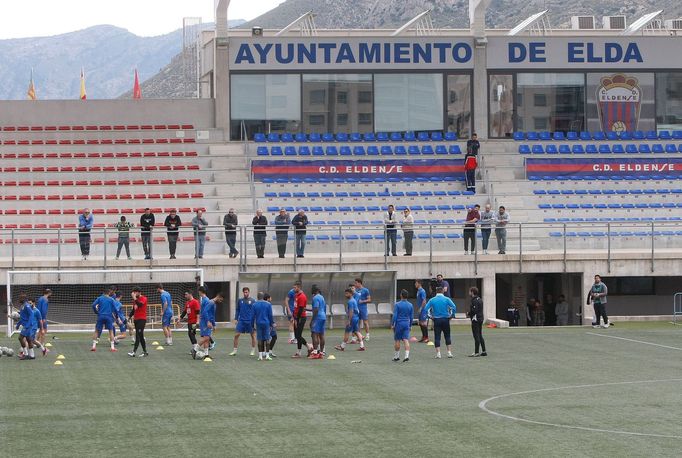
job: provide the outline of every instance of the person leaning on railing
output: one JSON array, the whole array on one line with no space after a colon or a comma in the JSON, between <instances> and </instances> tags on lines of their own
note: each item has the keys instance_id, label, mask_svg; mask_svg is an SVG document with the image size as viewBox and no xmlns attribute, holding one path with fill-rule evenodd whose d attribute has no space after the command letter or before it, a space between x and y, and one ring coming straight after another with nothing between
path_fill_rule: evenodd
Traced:
<instances>
[{"instance_id":1,"label":"person leaning on railing","mask_svg":"<svg viewBox=\"0 0 682 458\"><path fill-rule=\"evenodd\" d=\"M404 216L401 224L403 231L405 253L404 256L412 256L413 247L414 227L414 218L409 207L404 209Z\"/></svg>"},{"instance_id":2,"label":"person leaning on railing","mask_svg":"<svg viewBox=\"0 0 682 458\"><path fill-rule=\"evenodd\" d=\"M288 238L288 231L289 227L292 223L289 215L284 208L281 208L278 215L275 218L274 223L276 227L276 240L279 258L284 258L286 253L286 249Z\"/></svg>"},{"instance_id":3,"label":"person leaning on railing","mask_svg":"<svg viewBox=\"0 0 682 458\"><path fill-rule=\"evenodd\" d=\"M236 244L236 234L238 223L238 218L233 208L230 208L228 212L223 219L223 224L225 231L226 242L230 250L229 255L230 259L236 257L239 253L235 246Z\"/></svg>"},{"instance_id":4,"label":"person leaning on railing","mask_svg":"<svg viewBox=\"0 0 682 458\"><path fill-rule=\"evenodd\" d=\"M259 258L264 258L264 253L266 241L266 230L268 222L266 217L263 214L263 209L258 209L255 216L252 221L252 224L254 228L254 240L257 256Z\"/></svg>"},{"instance_id":5,"label":"person leaning on railing","mask_svg":"<svg viewBox=\"0 0 682 458\"><path fill-rule=\"evenodd\" d=\"M506 208L501 205L495 215L495 222L496 226L495 233L497 241L498 247L498 254L506 254L506 247L507 231L506 227L510 220L510 215L506 212Z\"/></svg>"}]
</instances>

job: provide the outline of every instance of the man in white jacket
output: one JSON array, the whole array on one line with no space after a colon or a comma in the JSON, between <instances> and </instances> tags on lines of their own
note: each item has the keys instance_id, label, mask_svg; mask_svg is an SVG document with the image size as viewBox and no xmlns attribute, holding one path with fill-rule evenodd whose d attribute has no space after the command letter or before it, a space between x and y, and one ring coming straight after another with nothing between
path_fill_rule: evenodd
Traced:
<instances>
[{"instance_id":1,"label":"man in white jacket","mask_svg":"<svg viewBox=\"0 0 682 458\"><path fill-rule=\"evenodd\" d=\"M397 241L397 226L398 222L397 218L397 214L393 205L389 205L387 211L384 216L385 230L385 256L389 256L389 250L392 256L397 256L397 251L396 247Z\"/></svg>"}]
</instances>

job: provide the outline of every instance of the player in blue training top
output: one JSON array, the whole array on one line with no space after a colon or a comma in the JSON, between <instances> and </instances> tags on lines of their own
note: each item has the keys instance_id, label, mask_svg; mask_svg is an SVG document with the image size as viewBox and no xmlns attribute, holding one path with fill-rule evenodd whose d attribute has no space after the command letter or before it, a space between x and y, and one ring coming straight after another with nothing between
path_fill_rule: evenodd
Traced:
<instances>
[{"instance_id":1,"label":"player in blue training top","mask_svg":"<svg viewBox=\"0 0 682 458\"><path fill-rule=\"evenodd\" d=\"M269 342L271 338L271 332L274 322L272 310L272 305L265 298L265 293L259 292L257 295L258 300L254 304L254 320L257 332L258 350L259 351L258 358L259 361L266 360L271 361L272 359L269 354Z\"/></svg>"},{"instance_id":2,"label":"player in blue training top","mask_svg":"<svg viewBox=\"0 0 682 458\"><path fill-rule=\"evenodd\" d=\"M268 355L272 358L276 356L273 351L276 342L278 337L276 327L276 321L273 321L270 334L269 349ZM272 304L270 294L265 293L263 299L271 304Z\"/></svg>"},{"instance_id":3,"label":"player in blue training top","mask_svg":"<svg viewBox=\"0 0 682 458\"><path fill-rule=\"evenodd\" d=\"M28 300L26 294L22 293L18 295L18 302L21 304L21 308L19 312L19 319L15 325L15 329L21 328L19 335L19 342L22 350L19 356L19 360L31 360L35 358L31 336L35 323L35 317L31 303Z\"/></svg>"},{"instance_id":4,"label":"player in blue training top","mask_svg":"<svg viewBox=\"0 0 682 458\"><path fill-rule=\"evenodd\" d=\"M33 314L33 318L31 332L31 339L35 347L36 345L40 346L40 347L43 352L43 356L47 355L46 354L46 350L43 346L38 343L36 339L36 335L42 330L43 319L39 309L36 307L35 303L31 303L31 305Z\"/></svg>"},{"instance_id":5,"label":"player in blue training top","mask_svg":"<svg viewBox=\"0 0 682 458\"><path fill-rule=\"evenodd\" d=\"M95 329L91 351L95 352L99 336L105 327L109 332L110 346L110 352L116 352L114 336L115 304L115 300L111 296L114 292L114 288L108 287L105 292L96 299L92 304L92 309L98 316Z\"/></svg>"},{"instance_id":6,"label":"player in blue training top","mask_svg":"<svg viewBox=\"0 0 682 458\"><path fill-rule=\"evenodd\" d=\"M218 293L214 299L209 299L206 294L206 290L204 286L200 286L198 289L200 298L200 317L199 321L200 331L200 336L199 347L203 350L197 351L192 351L193 358L203 359L209 356L209 347L211 339L211 336L215 327L216 304L222 303L223 298L222 293Z\"/></svg>"},{"instance_id":7,"label":"player in blue training top","mask_svg":"<svg viewBox=\"0 0 682 458\"><path fill-rule=\"evenodd\" d=\"M37 299L36 308L40 311L42 318L42 325L40 329L35 343L39 345L44 355L50 351L44 347L45 343L46 335L48 327L47 320L49 305L49 298L53 292L50 289L46 288L43 293L44 294Z\"/></svg>"},{"instance_id":8,"label":"player in blue training top","mask_svg":"<svg viewBox=\"0 0 682 458\"><path fill-rule=\"evenodd\" d=\"M359 296L359 299L356 299L358 304L359 309L360 327L364 327L365 333L364 339L369 341L370 337L369 333L368 306L367 304L371 302L371 295L369 289L363 286L363 280L360 278L355 278L355 288L356 292Z\"/></svg>"},{"instance_id":9,"label":"player in blue training top","mask_svg":"<svg viewBox=\"0 0 682 458\"><path fill-rule=\"evenodd\" d=\"M359 308L357 303L353 296L354 292L351 288L345 289L345 296L347 300L347 309L348 321L346 326L343 340L340 345L335 346L336 349L340 351L344 351L351 335L356 335L360 343L360 347L357 351L365 351L364 340L359 328Z\"/></svg>"},{"instance_id":10,"label":"player in blue training top","mask_svg":"<svg viewBox=\"0 0 682 458\"><path fill-rule=\"evenodd\" d=\"M434 326L434 339L436 353L435 358L440 360L441 356L440 348L441 338L441 333L445 336L448 358L453 358L450 331L450 319L453 318L456 312L456 306L452 300L444 295L444 288L439 286L436 289L436 295L428 301L425 308L428 316L433 320Z\"/></svg>"},{"instance_id":11,"label":"player in blue training top","mask_svg":"<svg viewBox=\"0 0 682 458\"><path fill-rule=\"evenodd\" d=\"M171 327L173 320L174 313L173 312L172 298L169 292L165 291L162 284L157 284L157 291L160 295L161 306L162 310L162 325L165 338L165 344L169 346L173 346L172 337L172 332Z\"/></svg>"},{"instance_id":12,"label":"player in blue training top","mask_svg":"<svg viewBox=\"0 0 682 458\"><path fill-rule=\"evenodd\" d=\"M311 359L322 359L325 353L325 339L326 317L326 302L318 286L313 284L312 289L313 300L312 305L313 315L311 325L312 343L314 350L309 357Z\"/></svg>"},{"instance_id":13,"label":"player in blue training top","mask_svg":"<svg viewBox=\"0 0 682 458\"><path fill-rule=\"evenodd\" d=\"M414 306L407 300L408 296L407 290L403 289L400 294L401 300L395 304L392 319L391 326L394 331L394 349L395 351L393 361L395 362L400 361L400 353L401 341L405 349L405 355L403 362L409 362L410 344L410 330L414 313Z\"/></svg>"},{"instance_id":14,"label":"player in blue training top","mask_svg":"<svg viewBox=\"0 0 682 458\"><path fill-rule=\"evenodd\" d=\"M233 341L233 350L228 356L236 356L238 349L239 338L241 334L249 334L251 337L251 351L250 356L254 356L256 351L256 338L254 330L254 306L255 300L250 295L250 290L247 286L242 289L243 297L238 300L235 312L235 321L237 321L235 329L235 335Z\"/></svg>"},{"instance_id":15,"label":"player in blue training top","mask_svg":"<svg viewBox=\"0 0 682 458\"><path fill-rule=\"evenodd\" d=\"M429 343L428 330L428 317L426 313L426 292L422 285L422 280L415 280L415 287L417 290L417 298L416 305L419 315L418 319L420 328L422 333L422 338L418 341L424 343Z\"/></svg>"},{"instance_id":16,"label":"player in blue training top","mask_svg":"<svg viewBox=\"0 0 682 458\"><path fill-rule=\"evenodd\" d=\"M289 337L288 344L296 344L295 332L294 331L295 323L294 314L296 291L296 286L301 287L301 281L296 281L293 288L288 291L287 296L285 300L285 310L287 311L287 315L289 323Z\"/></svg>"},{"instance_id":17,"label":"player in blue training top","mask_svg":"<svg viewBox=\"0 0 682 458\"><path fill-rule=\"evenodd\" d=\"M113 296L114 302L115 319L115 323L119 326L119 333L115 335L114 341L116 346L121 341L125 339L128 330L127 323L127 318L121 300L122 294L119 292L115 292Z\"/></svg>"}]
</instances>

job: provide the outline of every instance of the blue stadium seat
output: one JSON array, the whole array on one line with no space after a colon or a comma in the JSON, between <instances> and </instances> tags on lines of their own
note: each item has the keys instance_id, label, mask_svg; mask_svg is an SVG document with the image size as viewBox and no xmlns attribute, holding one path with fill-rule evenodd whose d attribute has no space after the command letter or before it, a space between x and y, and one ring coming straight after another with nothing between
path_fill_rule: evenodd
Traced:
<instances>
[{"instance_id":1,"label":"blue stadium seat","mask_svg":"<svg viewBox=\"0 0 682 458\"><path fill-rule=\"evenodd\" d=\"M443 136L442 132L438 131L436 131L431 133L431 140L434 141L443 141Z\"/></svg>"},{"instance_id":2,"label":"blue stadium seat","mask_svg":"<svg viewBox=\"0 0 682 458\"><path fill-rule=\"evenodd\" d=\"M590 133L586 131L581 131L580 134L580 140L584 141L588 141L592 140Z\"/></svg>"},{"instance_id":3,"label":"blue stadium seat","mask_svg":"<svg viewBox=\"0 0 682 458\"><path fill-rule=\"evenodd\" d=\"M273 206L269 206L265 209L269 212L277 212L279 211L279 207Z\"/></svg>"},{"instance_id":4,"label":"blue stadium seat","mask_svg":"<svg viewBox=\"0 0 682 458\"><path fill-rule=\"evenodd\" d=\"M293 146L286 146L284 150L284 155L287 156L296 156L297 154L296 148Z\"/></svg>"},{"instance_id":5,"label":"blue stadium seat","mask_svg":"<svg viewBox=\"0 0 682 458\"><path fill-rule=\"evenodd\" d=\"M525 139L525 135L524 132L519 131L513 133L513 139L517 141L522 141Z\"/></svg>"},{"instance_id":6,"label":"blue stadium seat","mask_svg":"<svg viewBox=\"0 0 682 458\"><path fill-rule=\"evenodd\" d=\"M364 146L358 145L354 147L352 153L355 156L363 156L366 154Z\"/></svg>"},{"instance_id":7,"label":"blue stadium seat","mask_svg":"<svg viewBox=\"0 0 682 458\"><path fill-rule=\"evenodd\" d=\"M585 148L585 152L588 154L594 154L598 153L598 149L597 149L596 145L592 144L587 144Z\"/></svg>"},{"instance_id":8,"label":"blue stadium seat","mask_svg":"<svg viewBox=\"0 0 682 458\"><path fill-rule=\"evenodd\" d=\"M617 132L612 131L608 131L607 133L606 131L606 136L607 140L611 141L615 141L619 140L619 136Z\"/></svg>"},{"instance_id":9,"label":"blue stadium seat","mask_svg":"<svg viewBox=\"0 0 682 458\"><path fill-rule=\"evenodd\" d=\"M441 144L442 145L437 145L435 150L435 154L440 155L447 155L448 153L446 146Z\"/></svg>"},{"instance_id":10,"label":"blue stadium seat","mask_svg":"<svg viewBox=\"0 0 682 458\"><path fill-rule=\"evenodd\" d=\"M544 154L544 150L542 145L540 144L537 144L533 145L531 150L533 154Z\"/></svg>"},{"instance_id":11,"label":"blue stadium seat","mask_svg":"<svg viewBox=\"0 0 682 458\"><path fill-rule=\"evenodd\" d=\"M294 142L294 136L290 133L286 132L281 135L281 141L284 142L289 143Z\"/></svg>"},{"instance_id":12,"label":"blue stadium seat","mask_svg":"<svg viewBox=\"0 0 682 458\"><path fill-rule=\"evenodd\" d=\"M377 147L378 146L371 145L367 147L367 155L373 156L377 156L379 155L379 151Z\"/></svg>"},{"instance_id":13,"label":"blue stadium seat","mask_svg":"<svg viewBox=\"0 0 682 458\"><path fill-rule=\"evenodd\" d=\"M376 134L376 140L380 142L385 142L389 141L389 137L387 133L383 132L381 132Z\"/></svg>"},{"instance_id":14,"label":"blue stadium seat","mask_svg":"<svg viewBox=\"0 0 682 458\"><path fill-rule=\"evenodd\" d=\"M430 145L423 145L421 149L421 154L424 155L433 155L434 153L433 147Z\"/></svg>"},{"instance_id":15,"label":"blue stadium seat","mask_svg":"<svg viewBox=\"0 0 682 458\"><path fill-rule=\"evenodd\" d=\"M381 155L393 155L393 148L389 145L383 145L385 146L381 146L381 150L380 151Z\"/></svg>"},{"instance_id":16,"label":"blue stadium seat","mask_svg":"<svg viewBox=\"0 0 682 458\"><path fill-rule=\"evenodd\" d=\"M318 142L318 143L322 141L322 138L320 134L318 133L310 133L308 136L310 142Z\"/></svg>"},{"instance_id":17,"label":"blue stadium seat","mask_svg":"<svg viewBox=\"0 0 682 458\"><path fill-rule=\"evenodd\" d=\"M255 133L254 136L254 141L257 143L261 143L266 142L266 138L265 134L261 133Z\"/></svg>"},{"instance_id":18,"label":"blue stadium seat","mask_svg":"<svg viewBox=\"0 0 682 458\"><path fill-rule=\"evenodd\" d=\"M553 139L557 141L561 141L565 139L564 133L561 131L555 131L553 135Z\"/></svg>"},{"instance_id":19,"label":"blue stadium seat","mask_svg":"<svg viewBox=\"0 0 682 458\"><path fill-rule=\"evenodd\" d=\"M649 140L656 140L658 139L658 135L656 131L647 131L646 134L646 139Z\"/></svg>"},{"instance_id":20,"label":"blue stadium seat","mask_svg":"<svg viewBox=\"0 0 682 458\"><path fill-rule=\"evenodd\" d=\"M330 133L324 133L322 136L322 141L328 143L335 142L335 139L334 134Z\"/></svg>"},{"instance_id":21,"label":"blue stadium seat","mask_svg":"<svg viewBox=\"0 0 682 458\"><path fill-rule=\"evenodd\" d=\"M308 146L303 145L298 147L298 155L301 156L310 156L311 154L310 150Z\"/></svg>"},{"instance_id":22,"label":"blue stadium seat","mask_svg":"<svg viewBox=\"0 0 682 458\"><path fill-rule=\"evenodd\" d=\"M423 142L428 141L430 140L428 132L419 132L417 135L417 137L418 141Z\"/></svg>"},{"instance_id":23,"label":"blue stadium seat","mask_svg":"<svg viewBox=\"0 0 682 458\"><path fill-rule=\"evenodd\" d=\"M644 143L640 144L638 149L639 153L651 153L651 150L648 144Z\"/></svg>"},{"instance_id":24,"label":"blue stadium seat","mask_svg":"<svg viewBox=\"0 0 682 458\"><path fill-rule=\"evenodd\" d=\"M336 156L338 155L338 151L336 146L327 146L326 149L326 155L329 156Z\"/></svg>"},{"instance_id":25,"label":"blue stadium seat","mask_svg":"<svg viewBox=\"0 0 682 458\"><path fill-rule=\"evenodd\" d=\"M621 140L632 140L633 138L631 133L626 131L622 132L621 132L619 136Z\"/></svg>"},{"instance_id":26,"label":"blue stadium seat","mask_svg":"<svg viewBox=\"0 0 682 458\"><path fill-rule=\"evenodd\" d=\"M322 147L320 146L314 146L312 150L312 155L315 156L324 156L324 151Z\"/></svg>"},{"instance_id":27,"label":"blue stadium seat","mask_svg":"<svg viewBox=\"0 0 682 458\"><path fill-rule=\"evenodd\" d=\"M572 153L575 154L583 154L586 152L581 144L574 144L572 148Z\"/></svg>"},{"instance_id":28,"label":"blue stadium seat","mask_svg":"<svg viewBox=\"0 0 682 458\"><path fill-rule=\"evenodd\" d=\"M448 142L457 141L457 133L448 131L449 132L446 132L444 136L444 140Z\"/></svg>"},{"instance_id":29,"label":"blue stadium seat","mask_svg":"<svg viewBox=\"0 0 682 458\"><path fill-rule=\"evenodd\" d=\"M531 149L529 145L525 144L520 144L518 150L520 154L529 154L531 153Z\"/></svg>"},{"instance_id":30,"label":"blue stadium seat","mask_svg":"<svg viewBox=\"0 0 682 458\"><path fill-rule=\"evenodd\" d=\"M378 197L377 196L376 192L372 191L366 191L362 193L365 198L376 197Z\"/></svg>"},{"instance_id":31,"label":"blue stadium seat","mask_svg":"<svg viewBox=\"0 0 682 458\"><path fill-rule=\"evenodd\" d=\"M637 140L645 140L646 138L646 136L644 132L640 130L639 130L632 132L632 139Z\"/></svg>"},{"instance_id":32,"label":"blue stadium seat","mask_svg":"<svg viewBox=\"0 0 682 458\"><path fill-rule=\"evenodd\" d=\"M341 142L347 142L349 141L349 137L347 133L337 133L336 136L336 141Z\"/></svg>"},{"instance_id":33,"label":"blue stadium seat","mask_svg":"<svg viewBox=\"0 0 682 458\"><path fill-rule=\"evenodd\" d=\"M303 143L307 142L307 138L305 133L296 133L294 139L295 142Z\"/></svg>"},{"instance_id":34,"label":"blue stadium seat","mask_svg":"<svg viewBox=\"0 0 682 458\"><path fill-rule=\"evenodd\" d=\"M414 132L412 131L406 131L403 137L404 141L409 141L411 142L416 141L416 136Z\"/></svg>"},{"instance_id":35,"label":"blue stadium seat","mask_svg":"<svg viewBox=\"0 0 682 458\"><path fill-rule=\"evenodd\" d=\"M335 192L334 194L336 198L345 198L349 197L349 196L348 192L342 191L337 191L339 192Z\"/></svg>"},{"instance_id":36,"label":"blue stadium seat","mask_svg":"<svg viewBox=\"0 0 682 458\"><path fill-rule=\"evenodd\" d=\"M410 145L408 148L408 154L411 155L420 155L421 153L419 147L419 146L414 145Z\"/></svg>"},{"instance_id":37,"label":"blue stadium seat","mask_svg":"<svg viewBox=\"0 0 682 458\"><path fill-rule=\"evenodd\" d=\"M571 154L571 150L569 145L563 144L559 146L559 153L562 154Z\"/></svg>"},{"instance_id":38,"label":"blue stadium seat","mask_svg":"<svg viewBox=\"0 0 682 458\"><path fill-rule=\"evenodd\" d=\"M461 191L457 190L450 190L448 191L447 192L448 196L459 196L461 195Z\"/></svg>"},{"instance_id":39,"label":"blue stadium seat","mask_svg":"<svg viewBox=\"0 0 682 458\"><path fill-rule=\"evenodd\" d=\"M600 131L595 131L597 132L593 132L592 136L595 141L602 141L606 140L606 136L605 136L604 132Z\"/></svg>"},{"instance_id":40,"label":"blue stadium seat","mask_svg":"<svg viewBox=\"0 0 682 458\"><path fill-rule=\"evenodd\" d=\"M400 132L392 132L390 135L390 140L393 141L401 141L403 140L402 135Z\"/></svg>"},{"instance_id":41,"label":"blue stadium seat","mask_svg":"<svg viewBox=\"0 0 682 458\"><path fill-rule=\"evenodd\" d=\"M547 193L547 191L543 189L537 189L532 192L536 195L546 195Z\"/></svg>"},{"instance_id":42,"label":"blue stadium seat","mask_svg":"<svg viewBox=\"0 0 682 458\"><path fill-rule=\"evenodd\" d=\"M362 140L362 136L360 133L356 132L352 132L349 138L351 142L361 142Z\"/></svg>"},{"instance_id":43,"label":"blue stadium seat","mask_svg":"<svg viewBox=\"0 0 682 458\"><path fill-rule=\"evenodd\" d=\"M614 144L612 148L612 152L615 154L621 154L625 153L625 151L622 144Z\"/></svg>"},{"instance_id":44,"label":"blue stadium seat","mask_svg":"<svg viewBox=\"0 0 682 458\"><path fill-rule=\"evenodd\" d=\"M258 147L257 148L257 156L267 156L269 155L268 148L265 146L260 146Z\"/></svg>"},{"instance_id":45,"label":"blue stadium seat","mask_svg":"<svg viewBox=\"0 0 682 458\"><path fill-rule=\"evenodd\" d=\"M459 146L459 145L454 144L456 145L450 145L449 150L449 154L461 154L461 150Z\"/></svg>"},{"instance_id":46,"label":"blue stadium seat","mask_svg":"<svg viewBox=\"0 0 682 458\"><path fill-rule=\"evenodd\" d=\"M279 142L280 140L279 134L275 133L270 133L269 135L268 133L267 140L269 142Z\"/></svg>"},{"instance_id":47,"label":"blue stadium seat","mask_svg":"<svg viewBox=\"0 0 682 458\"><path fill-rule=\"evenodd\" d=\"M344 156L350 156L353 154L350 148L350 146L346 145L342 145L344 146L340 146L339 151L339 155Z\"/></svg>"},{"instance_id":48,"label":"blue stadium seat","mask_svg":"<svg viewBox=\"0 0 682 458\"><path fill-rule=\"evenodd\" d=\"M598 150L599 153L604 154L609 154L611 153L611 149L609 145L610 144L600 144Z\"/></svg>"},{"instance_id":49,"label":"blue stadium seat","mask_svg":"<svg viewBox=\"0 0 682 458\"><path fill-rule=\"evenodd\" d=\"M395 154L398 155L407 155L407 150L404 145L397 145L395 149Z\"/></svg>"},{"instance_id":50,"label":"blue stadium seat","mask_svg":"<svg viewBox=\"0 0 682 458\"><path fill-rule=\"evenodd\" d=\"M663 140L667 140L672 139L672 136L669 130L663 130L659 132L659 139Z\"/></svg>"},{"instance_id":51,"label":"blue stadium seat","mask_svg":"<svg viewBox=\"0 0 682 458\"><path fill-rule=\"evenodd\" d=\"M433 196L433 192L429 190L425 190L427 191L420 191L418 192L419 196L426 197L431 197Z\"/></svg>"},{"instance_id":52,"label":"blue stadium seat","mask_svg":"<svg viewBox=\"0 0 682 458\"><path fill-rule=\"evenodd\" d=\"M539 135L539 139L542 141L550 141L552 138L552 136L550 132L546 131L542 131Z\"/></svg>"},{"instance_id":53,"label":"blue stadium seat","mask_svg":"<svg viewBox=\"0 0 682 458\"><path fill-rule=\"evenodd\" d=\"M278 197L278 193L274 192L265 192L264 195L267 198L274 198Z\"/></svg>"},{"instance_id":54,"label":"blue stadium seat","mask_svg":"<svg viewBox=\"0 0 682 458\"><path fill-rule=\"evenodd\" d=\"M548 144L545 150L547 154L558 154L558 150L556 145L552 144Z\"/></svg>"},{"instance_id":55,"label":"blue stadium seat","mask_svg":"<svg viewBox=\"0 0 682 458\"><path fill-rule=\"evenodd\" d=\"M625 152L629 154L633 154L638 153L638 150L636 145L632 144L627 144L625 150Z\"/></svg>"},{"instance_id":56,"label":"blue stadium seat","mask_svg":"<svg viewBox=\"0 0 682 458\"><path fill-rule=\"evenodd\" d=\"M659 154L663 153L665 152L664 148L662 144L657 143L652 145L652 150L651 148L652 153Z\"/></svg>"},{"instance_id":57,"label":"blue stadium seat","mask_svg":"<svg viewBox=\"0 0 682 458\"><path fill-rule=\"evenodd\" d=\"M283 198L291 198L292 196L293 195L289 192L280 192L279 194L278 192L278 197Z\"/></svg>"},{"instance_id":58,"label":"blue stadium seat","mask_svg":"<svg viewBox=\"0 0 682 458\"><path fill-rule=\"evenodd\" d=\"M665 147L665 152L668 153L677 153L677 149L676 145L672 144L666 144Z\"/></svg>"},{"instance_id":59,"label":"blue stadium seat","mask_svg":"<svg viewBox=\"0 0 682 458\"><path fill-rule=\"evenodd\" d=\"M338 209L339 212L350 213L352 210L353 209L349 206L339 206ZM345 221L344 224L346 224Z\"/></svg>"},{"instance_id":60,"label":"blue stadium seat","mask_svg":"<svg viewBox=\"0 0 682 458\"><path fill-rule=\"evenodd\" d=\"M579 139L579 135L577 132L573 131L569 131L566 135L566 139L570 141L576 141Z\"/></svg>"},{"instance_id":61,"label":"blue stadium seat","mask_svg":"<svg viewBox=\"0 0 682 458\"><path fill-rule=\"evenodd\" d=\"M281 147L279 146L273 146L272 148L271 146L270 152L272 156L283 156L283 152Z\"/></svg>"},{"instance_id":62,"label":"blue stadium seat","mask_svg":"<svg viewBox=\"0 0 682 458\"><path fill-rule=\"evenodd\" d=\"M363 133L363 137L364 141L369 142L377 141L374 133L373 132L369 132L364 134Z\"/></svg>"}]
</instances>

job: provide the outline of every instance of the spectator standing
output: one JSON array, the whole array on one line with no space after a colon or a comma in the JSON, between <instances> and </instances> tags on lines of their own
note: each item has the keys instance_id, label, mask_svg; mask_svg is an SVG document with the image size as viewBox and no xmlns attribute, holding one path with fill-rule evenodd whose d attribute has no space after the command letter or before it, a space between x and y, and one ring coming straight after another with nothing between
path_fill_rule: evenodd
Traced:
<instances>
[{"instance_id":1,"label":"spectator standing","mask_svg":"<svg viewBox=\"0 0 682 458\"><path fill-rule=\"evenodd\" d=\"M84 260L86 260L90 253L90 243L91 239L90 232L94 224L94 218L89 209L85 208L82 213L79 217L78 229L79 233L79 241L82 258Z\"/></svg>"},{"instance_id":2,"label":"spectator standing","mask_svg":"<svg viewBox=\"0 0 682 458\"><path fill-rule=\"evenodd\" d=\"M298 212L291 221L292 226L294 227L295 237L295 247L296 255L299 259L304 257L304 253L306 241L306 228L309 223L308 218L303 209L299 209Z\"/></svg>"},{"instance_id":3,"label":"spectator standing","mask_svg":"<svg viewBox=\"0 0 682 458\"><path fill-rule=\"evenodd\" d=\"M230 208L226 214L223 219L223 225L225 230L225 234L226 242L229 248L229 257L232 258L236 257L240 253L236 249L236 234L238 223L238 218L233 208Z\"/></svg>"},{"instance_id":4,"label":"spectator standing","mask_svg":"<svg viewBox=\"0 0 682 458\"><path fill-rule=\"evenodd\" d=\"M495 233L497 241L498 249L498 254L506 254L506 247L507 231L506 227L510 220L509 213L506 212L506 208L504 206L500 206L497 213L495 215L495 225L496 223Z\"/></svg>"},{"instance_id":5,"label":"spectator standing","mask_svg":"<svg viewBox=\"0 0 682 458\"><path fill-rule=\"evenodd\" d=\"M480 205L476 204L468 210L465 222L463 234L464 241L465 255L469 254L469 244L471 244L471 249L470 254L473 255L476 250L476 225L481 218L479 210L480 210Z\"/></svg>"},{"instance_id":6,"label":"spectator standing","mask_svg":"<svg viewBox=\"0 0 682 458\"><path fill-rule=\"evenodd\" d=\"M605 328L609 328L609 323L605 305L607 302L608 288L601 280L600 275L595 275L593 284L588 294L587 301L588 306L592 302L593 304L595 315L593 323L593 327L596 328L600 327ZM603 318L603 325L600 325L600 318Z\"/></svg>"},{"instance_id":7,"label":"spectator standing","mask_svg":"<svg viewBox=\"0 0 682 458\"><path fill-rule=\"evenodd\" d=\"M404 209L404 215L403 220L401 224L403 230L404 244L405 253L404 256L412 256L413 247L414 227L414 218L409 207Z\"/></svg>"},{"instance_id":8,"label":"spectator standing","mask_svg":"<svg viewBox=\"0 0 682 458\"><path fill-rule=\"evenodd\" d=\"M520 317L520 313L515 301L512 301L508 307L506 313L506 319L509 323L510 327L518 327Z\"/></svg>"},{"instance_id":9,"label":"spectator standing","mask_svg":"<svg viewBox=\"0 0 682 458\"><path fill-rule=\"evenodd\" d=\"M195 258L202 259L203 257L205 244L206 234L206 230L208 223L203 216L203 212L200 208L196 211L196 215L191 221L194 232L195 242Z\"/></svg>"},{"instance_id":10,"label":"spectator standing","mask_svg":"<svg viewBox=\"0 0 682 458\"><path fill-rule=\"evenodd\" d=\"M258 209L255 216L252 221L252 224L254 228L254 240L256 252L258 258L264 258L264 253L266 241L266 230L268 222L266 217L263 214L262 209Z\"/></svg>"},{"instance_id":11,"label":"spectator standing","mask_svg":"<svg viewBox=\"0 0 682 458\"><path fill-rule=\"evenodd\" d=\"M534 312L536 300L533 297L529 298L526 304L526 325L529 326L533 326L534 324L533 314Z\"/></svg>"},{"instance_id":12,"label":"spectator standing","mask_svg":"<svg viewBox=\"0 0 682 458\"><path fill-rule=\"evenodd\" d=\"M471 298L471 304L468 316L471 320L471 324L472 332L475 343L475 352L469 356L471 357L487 356L485 344L482 334L482 330L484 318L483 309L483 302L479 294L479 291L477 287L473 287L468 291ZM481 351L479 354L479 347Z\"/></svg>"},{"instance_id":13,"label":"spectator standing","mask_svg":"<svg viewBox=\"0 0 682 458\"><path fill-rule=\"evenodd\" d=\"M475 154L467 152L464 159L464 163L466 184L466 190L475 194L476 190L476 184L475 180L476 176L477 158Z\"/></svg>"},{"instance_id":14,"label":"spectator standing","mask_svg":"<svg viewBox=\"0 0 682 458\"><path fill-rule=\"evenodd\" d=\"M471 140L470 138L467 142L466 147L467 154L473 154L474 156L478 156L480 148L480 143L479 141L476 133L472 133Z\"/></svg>"},{"instance_id":15,"label":"spectator standing","mask_svg":"<svg viewBox=\"0 0 682 458\"><path fill-rule=\"evenodd\" d=\"M389 256L389 250L392 256L397 256L396 250L397 236L397 231L396 227L397 223L397 216L395 209L393 205L389 205L387 211L384 215L385 233L385 256Z\"/></svg>"},{"instance_id":16,"label":"spectator standing","mask_svg":"<svg viewBox=\"0 0 682 458\"><path fill-rule=\"evenodd\" d=\"M553 298L552 294L546 294L545 299L543 305L543 309L545 312L545 320L548 325L556 324L556 319L555 310L556 304Z\"/></svg>"},{"instance_id":17,"label":"spectator standing","mask_svg":"<svg viewBox=\"0 0 682 458\"><path fill-rule=\"evenodd\" d=\"M495 220L495 214L491 210L491 205L486 203L484 210L481 214L480 224L482 237L482 242L483 254L488 255L488 247L492 229L491 227Z\"/></svg>"},{"instance_id":18,"label":"spectator standing","mask_svg":"<svg viewBox=\"0 0 682 458\"><path fill-rule=\"evenodd\" d=\"M181 220L175 209L172 209L169 214L165 217L164 225L167 229L167 235L169 247L170 259L176 259L176 252L177 242L179 235L179 229L182 224Z\"/></svg>"},{"instance_id":19,"label":"spectator standing","mask_svg":"<svg viewBox=\"0 0 682 458\"><path fill-rule=\"evenodd\" d=\"M565 295L559 295L558 300L555 306L556 322L557 326L564 326L568 325L569 306L565 299Z\"/></svg>"},{"instance_id":20,"label":"spectator standing","mask_svg":"<svg viewBox=\"0 0 682 458\"><path fill-rule=\"evenodd\" d=\"M116 260L118 260L122 249L124 246L128 260L132 259L130 254L129 241L129 233L133 225L127 221L125 216L121 216L120 221L112 226L117 229L118 234L117 241L117 247Z\"/></svg>"},{"instance_id":21,"label":"spectator standing","mask_svg":"<svg viewBox=\"0 0 682 458\"><path fill-rule=\"evenodd\" d=\"M544 326L545 322L545 312L543 303L539 299L535 301L533 307L533 326Z\"/></svg>"},{"instance_id":22,"label":"spectator standing","mask_svg":"<svg viewBox=\"0 0 682 458\"><path fill-rule=\"evenodd\" d=\"M279 258L285 258L286 250L288 239L288 229L292 224L290 216L284 208L281 208L278 215L275 217L276 235L276 240Z\"/></svg>"},{"instance_id":23,"label":"spectator standing","mask_svg":"<svg viewBox=\"0 0 682 458\"><path fill-rule=\"evenodd\" d=\"M445 280L442 274L438 274L436 277L436 288L440 287L441 289L442 287L442 292L445 297L451 298L451 292L449 282ZM435 296L435 291L433 293Z\"/></svg>"},{"instance_id":24,"label":"spectator standing","mask_svg":"<svg viewBox=\"0 0 682 458\"><path fill-rule=\"evenodd\" d=\"M152 231L155 224L155 217L150 208L146 208L140 219L141 236L143 248L145 256L145 260L152 259Z\"/></svg>"}]
</instances>

